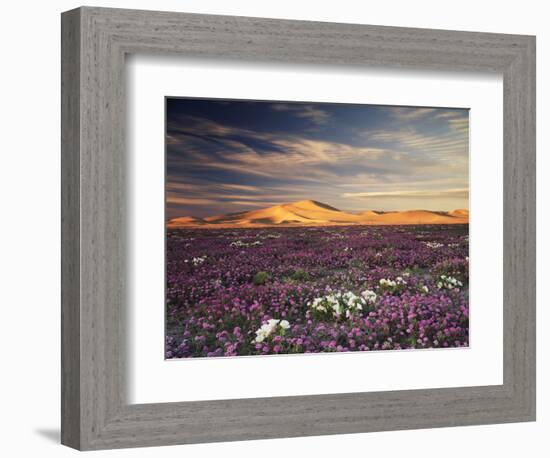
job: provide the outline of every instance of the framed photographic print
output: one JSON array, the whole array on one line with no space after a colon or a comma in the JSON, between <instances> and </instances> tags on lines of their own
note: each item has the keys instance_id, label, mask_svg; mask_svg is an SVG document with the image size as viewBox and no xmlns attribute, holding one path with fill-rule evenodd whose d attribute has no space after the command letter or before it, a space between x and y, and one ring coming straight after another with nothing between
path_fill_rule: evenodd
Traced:
<instances>
[{"instance_id":1,"label":"framed photographic print","mask_svg":"<svg viewBox=\"0 0 550 458\"><path fill-rule=\"evenodd\" d=\"M207 99L167 98L166 263L166 358L210 357L463 347L469 346L468 284L469 242L468 110L459 109Z\"/></svg>"},{"instance_id":2,"label":"framed photographic print","mask_svg":"<svg viewBox=\"0 0 550 458\"><path fill-rule=\"evenodd\" d=\"M62 267L62 443L83 450L527 421L535 419L535 39L523 36L83 7L62 15Z\"/></svg>"}]
</instances>

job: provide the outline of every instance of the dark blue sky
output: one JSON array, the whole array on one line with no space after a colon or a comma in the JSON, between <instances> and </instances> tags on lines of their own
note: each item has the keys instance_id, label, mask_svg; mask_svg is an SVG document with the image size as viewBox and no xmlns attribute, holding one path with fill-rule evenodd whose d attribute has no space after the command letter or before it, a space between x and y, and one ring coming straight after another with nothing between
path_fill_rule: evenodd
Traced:
<instances>
[{"instance_id":1,"label":"dark blue sky","mask_svg":"<svg viewBox=\"0 0 550 458\"><path fill-rule=\"evenodd\" d=\"M202 217L215 214L247 210L311 198L348 211L413 209L448 210L468 207L468 110L460 109L314 103L166 98L167 133L167 219L187 215Z\"/></svg>"}]
</instances>

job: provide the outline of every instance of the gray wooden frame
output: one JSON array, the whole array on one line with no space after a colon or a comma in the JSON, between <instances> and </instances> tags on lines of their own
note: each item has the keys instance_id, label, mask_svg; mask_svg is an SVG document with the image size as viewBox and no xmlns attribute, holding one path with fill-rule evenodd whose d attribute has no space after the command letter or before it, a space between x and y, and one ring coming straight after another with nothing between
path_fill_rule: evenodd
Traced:
<instances>
[{"instance_id":1,"label":"gray wooden frame","mask_svg":"<svg viewBox=\"0 0 550 458\"><path fill-rule=\"evenodd\" d=\"M535 37L526 36L266 19L83 7L62 14L62 443L81 450L347 433L525 421L535 420ZM175 54L182 56L321 64L390 66L410 68L499 72L504 77L504 385L438 389L136 405L127 404L125 393L126 214L125 87L125 57L129 53Z\"/></svg>"}]
</instances>

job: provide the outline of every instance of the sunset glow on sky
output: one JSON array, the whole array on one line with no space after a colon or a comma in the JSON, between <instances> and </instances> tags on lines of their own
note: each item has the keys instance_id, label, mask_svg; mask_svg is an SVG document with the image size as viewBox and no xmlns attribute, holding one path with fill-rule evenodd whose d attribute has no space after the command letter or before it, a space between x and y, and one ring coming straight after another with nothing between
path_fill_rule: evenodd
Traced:
<instances>
[{"instance_id":1,"label":"sunset glow on sky","mask_svg":"<svg viewBox=\"0 0 550 458\"><path fill-rule=\"evenodd\" d=\"M176 98L166 98L166 164L167 170L166 193L166 219L183 216L203 217L210 215L250 210L295 201L313 199L346 211L422 209L444 211L469 207L469 113L467 109L431 108L341 104L281 102L261 102Z\"/></svg>"}]
</instances>

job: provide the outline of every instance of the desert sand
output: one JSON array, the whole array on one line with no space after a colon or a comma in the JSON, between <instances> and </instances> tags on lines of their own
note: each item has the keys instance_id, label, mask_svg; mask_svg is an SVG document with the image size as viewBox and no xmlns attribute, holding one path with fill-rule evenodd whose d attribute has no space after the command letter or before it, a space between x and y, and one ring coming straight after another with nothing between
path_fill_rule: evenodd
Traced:
<instances>
[{"instance_id":1,"label":"desert sand","mask_svg":"<svg viewBox=\"0 0 550 458\"><path fill-rule=\"evenodd\" d=\"M167 228L220 228L241 227L245 228L278 226L289 227L314 226L361 225L406 225L429 224L469 224L469 211L465 209L459 209L448 212L442 212L423 210L391 211L385 212L369 210L357 213L346 212L313 200L304 200L296 202L282 204L262 209L242 212L217 215L204 218L197 218L190 216L175 218L167 222Z\"/></svg>"}]
</instances>

